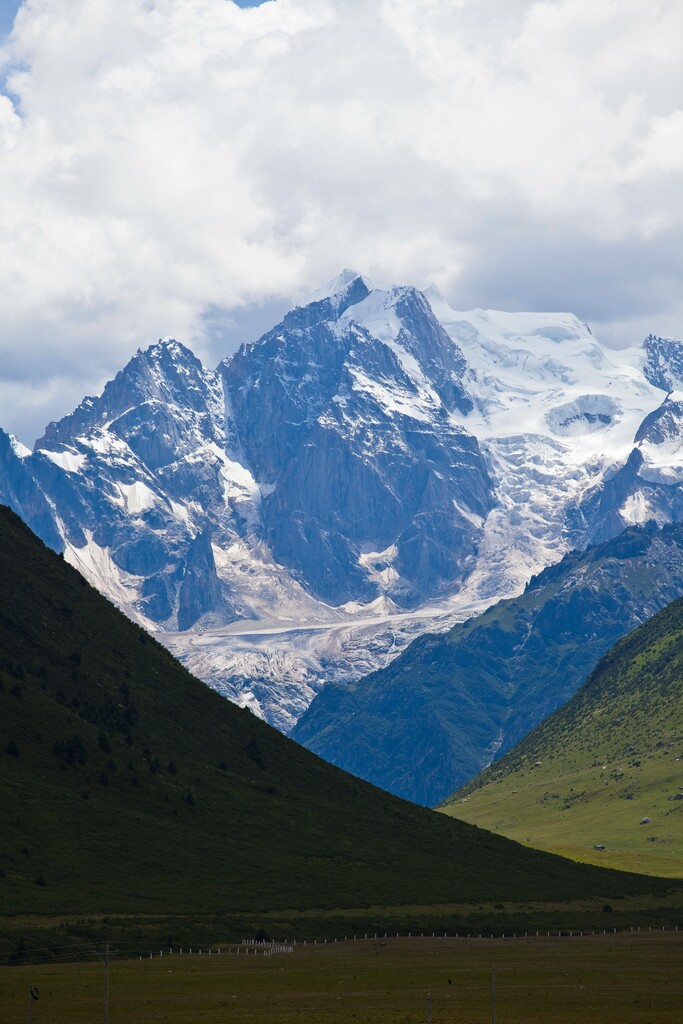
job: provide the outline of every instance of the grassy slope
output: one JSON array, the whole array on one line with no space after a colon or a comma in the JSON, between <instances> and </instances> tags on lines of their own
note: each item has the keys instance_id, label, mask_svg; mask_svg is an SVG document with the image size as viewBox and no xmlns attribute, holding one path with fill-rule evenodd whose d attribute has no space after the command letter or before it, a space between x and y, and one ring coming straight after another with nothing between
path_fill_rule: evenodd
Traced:
<instances>
[{"instance_id":1,"label":"grassy slope","mask_svg":"<svg viewBox=\"0 0 683 1024\"><path fill-rule=\"evenodd\" d=\"M398 800L326 764L194 679L161 647L119 613L54 553L45 548L10 511L0 508L0 898L5 915L69 915L98 913L224 915L226 921L242 914L281 911L281 921L291 920L291 908L356 908L346 916L360 918L367 907L442 904L490 899L532 900L605 899L628 893L665 893L663 883L573 865Z\"/></svg>"},{"instance_id":2,"label":"grassy slope","mask_svg":"<svg viewBox=\"0 0 683 1024\"><path fill-rule=\"evenodd\" d=\"M683 599L679 599L614 646L569 703L548 718L511 751L443 804L446 813L543 848L581 860L627 869L680 877L683 873L683 795L683 732ZM607 846L603 852L592 849L598 843ZM644 817L652 818L649 824L639 824Z\"/></svg>"}]
</instances>

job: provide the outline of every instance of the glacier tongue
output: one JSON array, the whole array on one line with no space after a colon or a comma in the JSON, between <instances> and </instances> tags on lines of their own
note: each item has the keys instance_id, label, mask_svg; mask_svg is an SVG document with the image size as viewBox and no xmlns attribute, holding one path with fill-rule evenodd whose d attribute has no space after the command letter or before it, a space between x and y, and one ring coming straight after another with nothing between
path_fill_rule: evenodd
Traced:
<instances>
[{"instance_id":1,"label":"glacier tongue","mask_svg":"<svg viewBox=\"0 0 683 1024\"><path fill-rule=\"evenodd\" d=\"M631 523L683 519L683 344L650 336L641 348L611 352L572 314L453 310L434 288L382 287L347 269L265 335L209 371L186 347L169 337L136 354L99 397L87 397L74 412L48 427L32 453L0 431L0 497L128 614L151 629L197 674L231 698L288 731L325 682L350 680L384 665L418 634L447 628L499 599L519 593L529 578L570 550L614 535Z\"/></svg>"},{"instance_id":2,"label":"glacier tongue","mask_svg":"<svg viewBox=\"0 0 683 1024\"><path fill-rule=\"evenodd\" d=\"M414 639L426 631L444 631L454 624L484 610L491 600L472 600L463 595L459 601L434 602L414 612L394 612L382 602L359 608L354 615L334 617L335 612L303 625L285 625L281 618L192 631L157 634L157 638L197 676L241 706L245 706L285 732L289 732L316 694L329 682L344 683L384 667Z\"/></svg>"}]
</instances>

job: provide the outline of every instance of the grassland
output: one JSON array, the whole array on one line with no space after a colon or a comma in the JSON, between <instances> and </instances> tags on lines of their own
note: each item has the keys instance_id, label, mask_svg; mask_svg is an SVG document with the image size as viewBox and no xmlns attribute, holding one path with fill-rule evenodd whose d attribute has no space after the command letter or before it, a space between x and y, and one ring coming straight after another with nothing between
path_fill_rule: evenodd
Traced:
<instances>
[{"instance_id":1,"label":"grassland","mask_svg":"<svg viewBox=\"0 0 683 1024\"><path fill-rule=\"evenodd\" d=\"M157 1024L351 1024L416 1024L427 1019L428 993L433 1024L472 1024L491 1020L494 966L497 1020L503 1024L588 1024L678 1024L683 1003L683 979L680 973L683 933L656 932L582 937L507 939L379 938L323 946L297 945L294 952L269 956L237 954L234 947L221 947L221 955L180 955L113 961L109 974L109 1021L113 1024ZM36 985L41 995L33 1010L34 1024L89 1024L103 1018L104 963L92 962L69 964L37 964L0 970L0 1019L9 1023L27 1019L28 985Z\"/></svg>"},{"instance_id":2,"label":"grassland","mask_svg":"<svg viewBox=\"0 0 683 1024\"><path fill-rule=\"evenodd\" d=\"M679 600L614 646L572 700L543 723L511 751L456 794L442 807L448 813L541 849L552 851L585 862L671 877L683 877L683 600Z\"/></svg>"}]
</instances>

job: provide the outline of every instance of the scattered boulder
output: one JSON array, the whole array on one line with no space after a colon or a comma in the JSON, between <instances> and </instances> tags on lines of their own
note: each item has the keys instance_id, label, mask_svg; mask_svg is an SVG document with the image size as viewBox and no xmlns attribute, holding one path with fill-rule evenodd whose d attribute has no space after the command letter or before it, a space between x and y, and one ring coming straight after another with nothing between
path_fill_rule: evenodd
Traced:
<instances>
[{"instance_id":1,"label":"scattered boulder","mask_svg":"<svg viewBox=\"0 0 683 1024\"><path fill-rule=\"evenodd\" d=\"M643 825L651 823L652 818L648 817L643 817L640 822L641 825Z\"/></svg>"},{"instance_id":2,"label":"scattered boulder","mask_svg":"<svg viewBox=\"0 0 683 1024\"><path fill-rule=\"evenodd\" d=\"M602 851L606 849L606 848L605 844L598 843L593 846L593 849L598 851Z\"/></svg>"}]
</instances>

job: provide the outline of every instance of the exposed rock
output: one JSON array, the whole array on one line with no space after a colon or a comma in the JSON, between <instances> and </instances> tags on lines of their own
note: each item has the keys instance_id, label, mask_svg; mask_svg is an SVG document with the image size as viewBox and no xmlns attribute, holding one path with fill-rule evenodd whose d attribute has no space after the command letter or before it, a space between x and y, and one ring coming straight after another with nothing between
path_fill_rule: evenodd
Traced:
<instances>
[{"instance_id":1,"label":"exposed rock","mask_svg":"<svg viewBox=\"0 0 683 1024\"><path fill-rule=\"evenodd\" d=\"M207 613L218 611L221 606L221 586L217 575L214 557L211 545L211 531L207 529L200 532L189 547L180 589L178 611L178 628L182 630L188 629Z\"/></svg>"}]
</instances>

